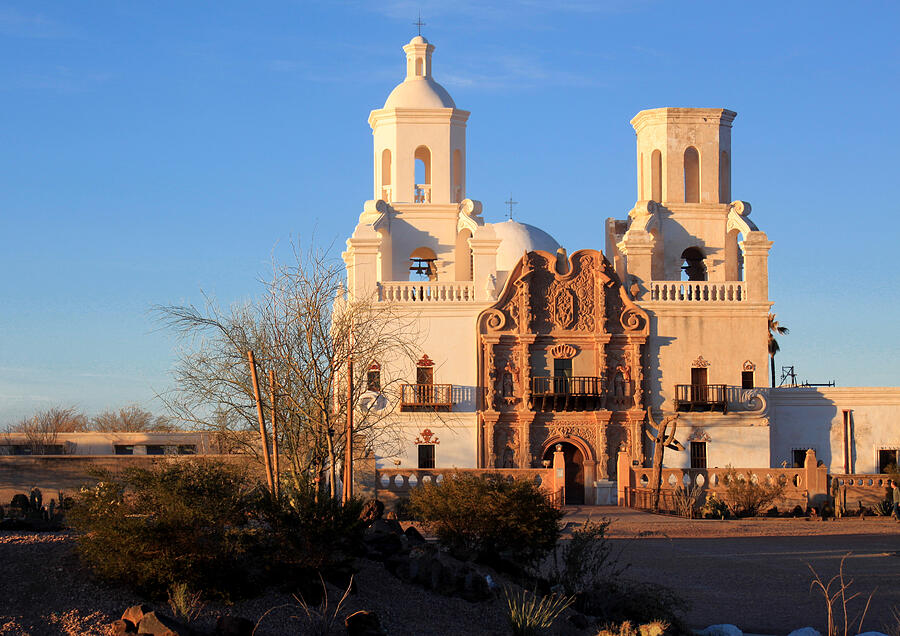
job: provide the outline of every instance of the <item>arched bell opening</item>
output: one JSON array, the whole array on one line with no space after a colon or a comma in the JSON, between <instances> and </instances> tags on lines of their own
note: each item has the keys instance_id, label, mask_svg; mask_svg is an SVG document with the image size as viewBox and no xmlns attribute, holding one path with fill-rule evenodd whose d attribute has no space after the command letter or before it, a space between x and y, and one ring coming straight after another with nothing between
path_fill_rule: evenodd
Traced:
<instances>
[{"instance_id":1,"label":"arched bell opening","mask_svg":"<svg viewBox=\"0 0 900 636\"><path fill-rule=\"evenodd\" d=\"M683 251L681 256L682 262L682 281L707 281L707 269L705 261L705 256L702 250L697 247L689 247Z\"/></svg>"},{"instance_id":2,"label":"arched bell opening","mask_svg":"<svg viewBox=\"0 0 900 636\"><path fill-rule=\"evenodd\" d=\"M434 251L427 247L418 247L410 254L409 277L409 281L437 281L436 255Z\"/></svg>"}]
</instances>

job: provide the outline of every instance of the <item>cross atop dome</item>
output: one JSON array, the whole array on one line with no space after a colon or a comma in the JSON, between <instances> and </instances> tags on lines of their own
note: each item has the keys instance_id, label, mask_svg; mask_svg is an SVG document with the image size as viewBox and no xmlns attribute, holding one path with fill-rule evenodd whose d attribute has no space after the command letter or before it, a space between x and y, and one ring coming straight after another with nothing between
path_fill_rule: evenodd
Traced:
<instances>
[{"instance_id":1,"label":"cross atop dome","mask_svg":"<svg viewBox=\"0 0 900 636\"><path fill-rule=\"evenodd\" d=\"M421 16L421 12L420 14L419 12L417 21L412 24L416 26L417 26L418 31L418 35L421 36L422 35L421 31L421 27L426 25L427 24L423 22Z\"/></svg>"}]
</instances>

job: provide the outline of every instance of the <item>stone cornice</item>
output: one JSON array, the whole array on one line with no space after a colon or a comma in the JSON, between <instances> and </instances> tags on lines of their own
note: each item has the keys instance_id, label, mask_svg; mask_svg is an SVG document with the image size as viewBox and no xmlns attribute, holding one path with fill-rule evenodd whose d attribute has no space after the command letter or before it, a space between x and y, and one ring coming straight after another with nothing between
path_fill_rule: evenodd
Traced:
<instances>
[{"instance_id":1,"label":"stone cornice","mask_svg":"<svg viewBox=\"0 0 900 636\"><path fill-rule=\"evenodd\" d=\"M893 406L900 405L900 387L798 387L794 388L780 388L769 390L770 402L776 407L786 407L794 405L810 405L833 406L839 408L852 408L858 405L876 405Z\"/></svg>"},{"instance_id":2,"label":"stone cornice","mask_svg":"<svg viewBox=\"0 0 900 636\"><path fill-rule=\"evenodd\" d=\"M378 109L371 111L368 122L373 131L378 125L394 123L429 124L444 124L448 123L464 126L471 112L453 108L427 108L423 109L405 108L394 108L390 109Z\"/></svg>"},{"instance_id":3,"label":"stone cornice","mask_svg":"<svg viewBox=\"0 0 900 636\"><path fill-rule=\"evenodd\" d=\"M737 113L723 108L699 108L666 107L639 111L630 122L637 133L647 126L663 124L706 124L717 121L720 126L731 127Z\"/></svg>"}]
</instances>

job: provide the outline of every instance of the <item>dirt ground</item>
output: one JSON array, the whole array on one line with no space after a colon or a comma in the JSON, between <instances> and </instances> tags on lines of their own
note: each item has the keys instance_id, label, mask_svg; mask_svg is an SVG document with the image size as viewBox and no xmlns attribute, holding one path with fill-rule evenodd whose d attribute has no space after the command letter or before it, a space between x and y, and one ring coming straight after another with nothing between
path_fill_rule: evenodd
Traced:
<instances>
[{"instance_id":1,"label":"dirt ground","mask_svg":"<svg viewBox=\"0 0 900 636\"><path fill-rule=\"evenodd\" d=\"M861 611L869 594L874 592L863 629L888 632L900 628L892 618L891 608L900 609L900 524L888 518L845 519L834 521L811 521L803 519L756 519L725 521L689 520L612 507L586 507L571 510L565 521L576 522L588 517L612 519L611 534L625 561L632 565L626 574L633 579L660 583L673 588L692 604L686 620L695 629L718 623L734 623L747 633L783 634L808 625L825 632L825 604L820 593L810 593L811 565L826 583L839 569L842 557L850 553L844 564L845 580L853 579L852 590L862 596L851 604L852 614Z\"/></svg>"},{"instance_id":2,"label":"dirt ground","mask_svg":"<svg viewBox=\"0 0 900 636\"><path fill-rule=\"evenodd\" d=\"M812 576L807 562L826 580L836 573L842 556L852 551L845 564L845 573L854 579L853 589L866 595L876 589L864 628L882 630L893 606L900 608L900 524L884 518L830 522L783 519L767 519L732 521L691 521L610 507L572 508L564 521L573 525L589 517L612 519L611 536L624 561L631 564L627 574L632 579L668 584L691 603L687 623L698 628L721 622L735 623L748 633L785 634L795 628L810 625L824 630L824 602L808 590ZM107 626L127 606L144 601L122 589L97 582L77 564L72 536L63 532L44 534L0 532L0 634L40 636L108 634ZM429 593L387 575L381 567L365 561L357 579L359 594L350 597L349 609L376 609L388 633L396 636L456 634L476 635L506 633L500 600L474 604ZM205 610L200 624L210 628L219 614L232 613L256 620L264 615L257 633L261 636L304 633L300 623L293 618L302 612L289 594L274 592L230 607L210 605ZM576 634L563 623L556 634Z\"/></svg>"}]
</instances>

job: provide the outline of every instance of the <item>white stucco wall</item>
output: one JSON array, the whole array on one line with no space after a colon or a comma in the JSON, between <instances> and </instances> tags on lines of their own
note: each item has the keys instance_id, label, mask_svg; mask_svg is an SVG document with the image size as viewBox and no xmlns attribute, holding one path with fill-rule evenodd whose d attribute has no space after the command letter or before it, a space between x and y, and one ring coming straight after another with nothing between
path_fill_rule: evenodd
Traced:
<instances>
[{"instance_id":1,"label":"white stucco wall","mask_svg":"<svg viewBox=\"0 0 900 636\"><path fill-rule=\"evenodd\" d=\"M843 410L851 410L851 434L848 440L851 452L851 472L864 474L877 472L878 449L883 448L900 449L900 387L854 387L824 388L784 388L771 391L772 427L772 464L778 466L783 461L790 462L792 449L813 448L832 473L844 473L844 437Z\"/></svg>"}]
</instances>

